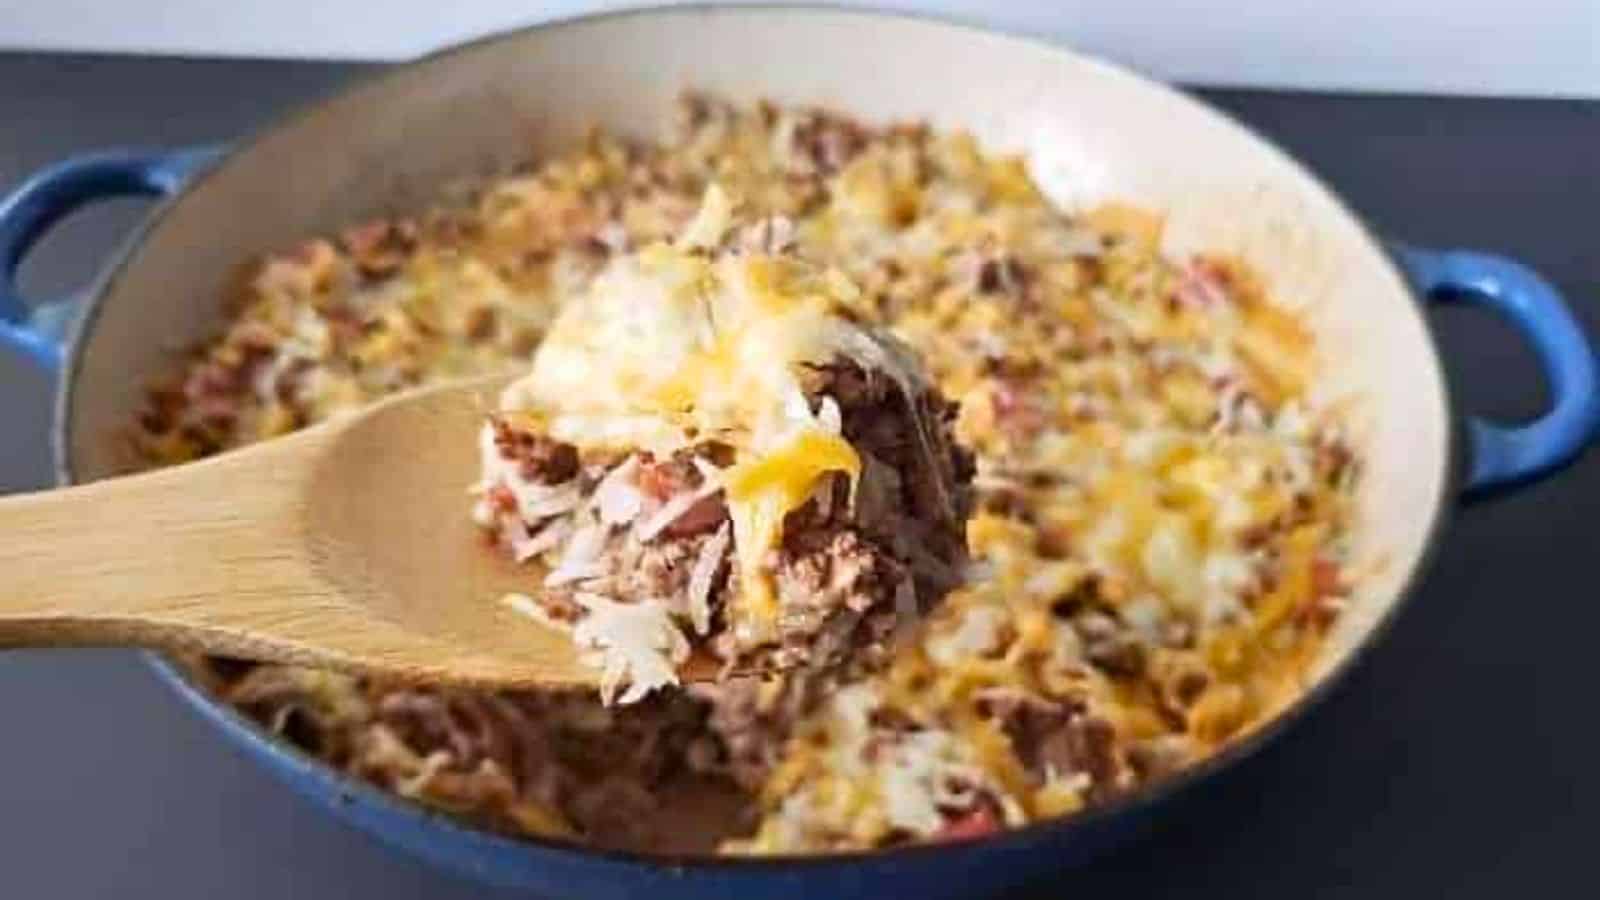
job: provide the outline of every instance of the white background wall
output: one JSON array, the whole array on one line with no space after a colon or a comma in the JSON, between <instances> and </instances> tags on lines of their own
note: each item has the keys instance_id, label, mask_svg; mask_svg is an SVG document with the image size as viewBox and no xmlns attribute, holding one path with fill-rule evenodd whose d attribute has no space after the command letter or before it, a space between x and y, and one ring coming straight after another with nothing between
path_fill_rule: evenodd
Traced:
<instances>
[{"instance_id":1,"label":"white background wall","mask_svg":"<svg viewBox=\"0 0 1600 900\"><path fill-rule=\"evenodd\" d=\"M1008 29L1045 34L1171 79L1212 84L1434 92L1600 97L1600 0L1043 0L879 0L878 6L924 10ZM377 59L399 59L482 33L576 13L640 5L622 0L0 0L0 47L192 54Z\"/></svg>"}]
</instances>

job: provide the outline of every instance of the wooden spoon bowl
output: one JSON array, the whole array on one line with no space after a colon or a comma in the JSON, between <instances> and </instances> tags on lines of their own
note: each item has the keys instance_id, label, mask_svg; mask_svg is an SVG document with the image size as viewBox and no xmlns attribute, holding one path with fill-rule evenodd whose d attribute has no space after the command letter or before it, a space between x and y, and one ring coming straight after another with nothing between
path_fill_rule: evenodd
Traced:
<instances>
[{"instance_id":1,"label":"wooden spoon bowl","mask_svg":"<svg viewBox=\"0 0 1600 900\"><path fill-rule=\"evenodd\" d=\"M478 478L477 432L506 376L424 388L294 434L186 465L97 483L0 500L0 646L133 645L358 671L391 680L510 687L595 684L598 673L581 661L567 634L515 613L496 601L509 591L528 591L538 580L488 548L469 514L468 487Z\"/></svg>"}]
</instances>

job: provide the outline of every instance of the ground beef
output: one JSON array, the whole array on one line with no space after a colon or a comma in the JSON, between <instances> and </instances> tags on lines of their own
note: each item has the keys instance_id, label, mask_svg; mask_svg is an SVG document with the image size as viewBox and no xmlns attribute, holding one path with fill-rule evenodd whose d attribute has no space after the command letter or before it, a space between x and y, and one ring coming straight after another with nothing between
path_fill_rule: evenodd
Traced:
<instances>
[{"instance_id":1,"label":"ground beef","mask_svg":"<svg viewBox=\"0 0 1600 900\"><path fill-rule=\"evenodd\" d=\"M305 381L316 368L315 362L302 358L295 358L286 362L277 372L272 385L273 394L279 403L292 407L303 414L304 410L300 397L300 392Z\"/></svg>"},{"instance_id":2,"label":"ground beef","mask_svg":"<svg viewBox=\"0 0 1600 900\"><path fill-rule=\"evenodd\" d=\"M396 272L412 254L418 242L418 229L414 222L403 221L378 220L348 229L341 233L341 242L361 273L370 278L383 278Z\"/></svg>"},{"instance_id":3,"label":"ground beef","mask_svg":"<svg viewBox=\"0 0 1600 900\"><path fill-rule=\"evenodd\" d=\"M606 708L585 692L497 693L374 685L346 677L287 667L246 667L230 674L227 696L266 725L382 787L468 814L485 824L514 831L527 830L517 811L530 803L555 812L578 835L599 846L706 851L737 828L748 800L718 767L690 765L694 748L705 742L708 708L704 703L676 694L657 695L629 707ZM714 807L714 827L685 829L684 812Z\"/></svg>"},{"instance_id":4,"label":"ground beef","mask_svg":"<svg viewBox=\"0 0 1600 900\"><path fill-rule=\"evenodd\" d=\"M1098 798L1103 797L1115 790L1120 769L1116 748L1116 731L1114 725L1106 719L1090 715L1078 715L1070 718L1061 726L1045 736L1039 748L1039 756L1055 772L1084 772L1091 776L1090 796Z\"/></svg>"},{"instance_id":5,"label":"ground beef","mask_svg":"<svg viewBox=\"0 0 1600 900\"><path fill-rule=\"evenodd\" d=\"M1050 775L1067 776L1083 773L1090 777L1089 796L1099 800L1117 788L1122 768L1116 752L1116 728L1110 721L1089 711L1086 704L1077 701L1051 702L1021 696L994 710L1019 759L1035 778L1042 781Z\"/></svg>"},{"instance_id":6,"label":"ground beef","mask_svg":"<svg viewBox=\"0 0 1600 900\"><path fill-rule=\"evenodd\" d=\"M1146 667L1146 677L1155 691L1159 705L1165 716L1181 724L1188 711L1211 684L1213 680L1203 661L1197 654L1164 650L1153 653Z\"/></svg>"},{"instance_id":7,"label":"ground beef","mask_svg":"<svg viewBox=\"0 0 1600 900\"><path fill-rule=\"evenodd\" d=\"M823 676L810 672L792 672L768 677L744 676L717 682L690 685L689 693L708 704L707 726L720 740L722 751L720 765L735 782L752 790L758 789L777 762L792 728L825 692Z\"/></svg>"},{"instance_id":8,"label":"ground beef","mask_svg":"<svg viewBox=\"0 0 1600 900\"><path fill-rule=\"evenodd\" d=\"M976 275L976 287L980 294L1020 296L1029 273L1019 260L1009 254L986 258L979 263Z\"/></svg>"},{"instance_id":9,"label":"ground beef","mask_svg":"<svg viewBox=\"0 0 1600 900\"><path fill-rule=\"evenodd\" d=\"M482 305L471 308L466 315L462 330L462 334L469 342L480 343L488 340L494 336L498 322L498 315L492 306Z\"/></svg>"},{"instance_id":10,"label":"ground beef","mask_svg":"<svg viewBox=\"0 0 1600 900\"><path fill-rule=\"evenodd\" d=\"M637 559L622 567L616 589L619 596L660 597L679 604L678 612L686 614L688 587L693 567L707 541L713 539L706 529L694 534L676 534L669 528L662 537L642 547ZM713 617L726 601L725 593L731 564L725 563L713 578L709 600Z\"/></svg>"},{"instance_id":11,"label":"ground beef","mask_svg":"<svg viewBox=\"0 0 1600 900\"><path fill-rule=\"evenodd\" d=\"M787 533L773 572L779 603L779 636L787 655L814 666L831 666L854 654L880 652L895 615L895 593L910 578L907 568L882 547L862 537L858 530L822 527ZM832 647L820 647L819 635L830 636Z\"/></svg>"},{"instance_id":12,"label":"ground beef","mask_svg":"<svg viewBox=\"0 0 1600 900\"><path fill-rule=\"evenodd\" d=\"M520 475L528 480L547 485L564 483L576 475L579 469L579 456L574 446L525 429L514 428L503 418L491 418L494 443L502 458L518 463Z\"/></svg>"},{"instance_id":13,"label":"ground beef","mask_svg":"<svg viewBox=\"0 0 1600 900\"><path fill-rule=\"evenodd\" d=\"M1085 657L1112 675L1127 678L1142 676L1146 666L1147 649L1137 636L1131 633L1109 614L1095 610L1087 610L1073 617L1073 625L1083 642Z\"/></svg>"},{"instance_id":14,"label":"ground beef","mask_svg":"<svg viewBox=\"0 0 1600 900\"><path fill-rule=\"evenodd\" d=\"M843 168L864 149L870 135L861 125L851 120L818 110L807 112L792 131L793 148L792 163L798 173L830 175Z\"/></svg>"},{"instance_id":15,"label":"ground beef","mask_svg":"<svg viewBox=\"0 0 1600 900\"><path fill-rule=\"evenodd\" d=\"M182 400L188 404L188 415L191 420L216 429L230 429L251 398L252 381L261 368L268 364L275 352L270 344L243 338L220 349L194 368L184 380L181 389Z\"/></svg>"},{"instance_id":16,"label":"ground beef","mask_svg":"<svg viewBox=\"0 0 1600 900\"><path fill-rule=\"evenodd\" d=\"M857 517L865 529L876 537L891 539L912 529L917 542L935 558L951 564L965 557L964 523L974 503L969 486L976 469L972 454L949 437L958 408L930 390L908 399L901 386L882 374L870 372L851 362L838 362L814 368L808 390L833 397L840 407L844 436L861 452L899 476L898 491L888 504L891 520L874 521L870 516ZM920 436L909 425L919 419L928 426Z\"/></svg>"}]
</instances>

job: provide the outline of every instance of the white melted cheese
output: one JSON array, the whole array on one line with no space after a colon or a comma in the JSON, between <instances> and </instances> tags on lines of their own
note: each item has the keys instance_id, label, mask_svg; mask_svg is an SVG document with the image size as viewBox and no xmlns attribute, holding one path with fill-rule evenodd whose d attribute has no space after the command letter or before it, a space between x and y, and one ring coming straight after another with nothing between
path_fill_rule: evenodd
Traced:
<instances>
[{"instance_id":1,"label":"white melted cheese","mask_svg":"<svg viewBox=\"0 0 1600 900\"><path fill-rule=\"evenodd\" d=\"M969 749L951 732L931 729L900 736L887 752L887 758L881 767L880 783L883 791L885 815L890 824L924 837L935 836L944 826L946 820L940 808L958 809L969 805L979 786L988 786L988 774L971 758Z\"/></svg>"},{"instance_id":2,"label":"white melted cheese","mask_svg":"<svg viewBox=\"0 0 1600 900\"><path fill-rule=\"evenodd\" d=\"M576 599L589 613L573 627L573 639L579 646L593 650L589 662L602 669L600 691L603 703L610 704L619 685L626 683L627 687L617 702L625 705L636 702L655 689L678 684L677 667L687 660L690 652L689 642L673 621L666 604L659 600L647 599L632 603L619 603L598 595L578 592Z\"/></svg>"},{"instance_id":3,"label":"white melted cheese","mask_svg":"<svg viewBox=\"0 0 1600 900\"><path fill-rule=\"evenodd\" d=\"M945 630L931 630L924 640L924 648L930 658L940 665L951 666L995 651L1001 644L1002 633L1009 620L1008 611L997 605L975 605L961 611L955 627Z\"/></svg>"}]
</instances>

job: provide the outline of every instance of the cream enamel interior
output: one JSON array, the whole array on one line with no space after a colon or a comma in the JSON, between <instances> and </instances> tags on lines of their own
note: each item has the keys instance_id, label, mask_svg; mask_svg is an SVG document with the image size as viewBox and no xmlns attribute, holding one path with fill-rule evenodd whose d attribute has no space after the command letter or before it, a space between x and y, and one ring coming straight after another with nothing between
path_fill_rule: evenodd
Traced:
<instances>
[{"instance_id":1,"label":"cream enamel interior","mask_svg":"<svg viewBox=\"0 0 1600 900\"><path fill-rule=\"evenodd\" d=\"M1449 423L1442 377L1425 326L1407 289L1381 250L1329 193L1280 152L1230 121L1168 88L1063 49L946 24L859 12L789 9L676 9L597 18L496 38L401 68L279 125L233 156L171 205L108 284L97 314L87 323L63 411L67 418L66 474L89 481L129 466L112 437L138 406L144 377L171 364L173 351L210 333L220 322L222 290L238 264L256 254L373 214L418 208L445 182L571 143L591 124L641 136L660 133L674 96L689 86L737 99L826 104L869 120L926 119L939 128L968 128L989 148L1026 153L1036 178L1067 210L1114 198L1167 213L1170 248L1234 251L1264 275L1274 296L1307 312L1325 361L1325 397L1352 397L1365 468L1358 515L1356 571L1368 573L1315 674L1320 677L1363 640L1399 595L1424 553L1448 478Z\"/></svg>"}]
</instances>

